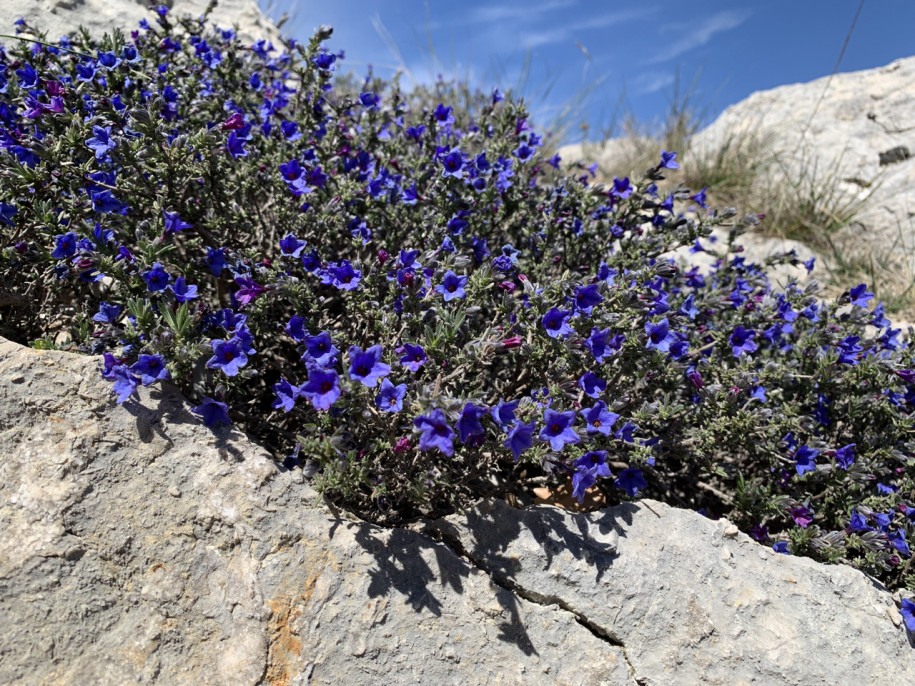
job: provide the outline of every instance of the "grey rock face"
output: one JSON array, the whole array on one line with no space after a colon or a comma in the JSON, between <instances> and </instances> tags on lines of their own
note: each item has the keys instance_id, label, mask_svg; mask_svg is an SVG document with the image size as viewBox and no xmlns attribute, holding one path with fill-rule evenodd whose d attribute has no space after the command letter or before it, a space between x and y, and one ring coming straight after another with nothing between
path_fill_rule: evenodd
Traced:
<instances>
[{"instance_id":1,"label":"grey rock face","mask_svg":"<svg viewBox=\"0 0 915 686\"><path fill-rule=\"evenodd\" d=\"M148 0L3 0L0 4L0 33L12 33L13 23L23 17L28 24L46 33L52 41L63 35L72 34L82 25L94 36L99 37L117 27L127 32L136 29L140 19L145 18L152 23L153 17ZM238 22L243 40L252 41L263 39L275 40L280 36L277 28L261 11L256 0L219 0L217 7L210 15L210 21L223 28L230 28ZM170 7L173 16L200 16L208 5L208 0L166 0L159 3Z\"/></svg>"},{"instance_id":2,"label":"grey rock face","mask_svg":"<svg viewBox=\"0 0 915 686\"><path fill-rule=\"evenodd\" d=\"M915 159L898 153L900 148L915 149L915 57L909 57L880 68L839 74L805 83L789 85L755 93L724 111L715 122L695 136L691 146L696 154L719 148L730 138L751 133L767 137L779 159L779 167L771 171L790 181L802 177L803 170L814 170L820 179L831 181L840 197L848 201L861 203L859 234L862 240L875 244L892 242L901 236L907 246L915 245ZM887 164L880 153L897 150Z\"/></svg>"},{"instance_id":3,"label":"grey rock face","mask_svg":"<svg viewBox=\"0 0 915 686\"><path fill-rule=\"evenodd\" d=\"M325 684L597 684L635 686L678 684L829 684L912 683L915 663L893 599L857 571L774 554L728 525L649 501L578 515L547 507L513 510L500 502L481 504L464 514L403 529L383 529L330 510L295 472L280 472L265 451L231 428L206 429L173 388L140 389L140 400L115 406L109 383L99 377L100 358L31 350L0 339L0 683L16 686L88 684L286 685Z\"/></svg>"},{"instance_id":4,"label":"grey rock face","mask_svg":"<svg viewBox=\"0 0 915 686\"><path fill-rule=\"evenodd\" d=\"M772 684L837 685L911 683L915 677L915 659L891 596L863 574L846 566L825 566L808 559L781 555L758 544L724 519L716 522L648 500L588 514L574 514L551 508L512 509L500 502L483 503L466 513L433 523L429 526L501 582L510 584L521 596L558 604L584 618L593 631L625 646L627 657L640 684Z\"/></svg>"},{"instance_id":5,"label":"grey rock face","mask_svg":"<svg viewBox=\"0 0 915 686\"><path fill-rule=\"evenodd\" d=\"M236 430L206 430L175 390L141 390L141 402L115 406L108 383L99 377L99 359L25 348L0 340L0 683L12 685L132 684L245 685L470 683L635 685L622 648L593 633L567 610L522 599L446 546L414 531L383 529L328 512L297 473L279 472L270 457Z\"/></svg>"}]
</instances>

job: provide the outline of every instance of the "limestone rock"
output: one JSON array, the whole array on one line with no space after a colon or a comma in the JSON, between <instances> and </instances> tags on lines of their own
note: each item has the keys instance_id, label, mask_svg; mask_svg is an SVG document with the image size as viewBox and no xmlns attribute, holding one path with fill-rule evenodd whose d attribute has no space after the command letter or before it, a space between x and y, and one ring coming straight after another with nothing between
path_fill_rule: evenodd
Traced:
<instances>
[{"instance_id":1,"label":"limestone rock","mask_svg":"<svg viewBox=\"0 0 915 686\"><path fill-rule=\"evenodd\" d=\"M141 390L141 401L115 406L108 383L99 377L99 358L30 350L0 339L0 644L0 683L14 686L170 684L229 686L359 683L412 684L603 684L635 686L621 647L607 643L559 606L535 604L492 582L489 576L447 547L415 531L383 529L328 512L297 472L280 472L269 455L235 429L206 430L175 389Z\"/></svg>"},{"instance_id":2,"label":"limestone rock","mask_svg":"<svg viewBox=\"0 0 915 686\"><path fill-rule=\"evenodd\" d=\"M28 24L46 33L52 41L63 35L72 34L82 25L94 36L98 37L116 27L128 32L136 29L139 21L144 17L152 23L153 15L148 0L3 0L0 4L0 33L12 33L13 23L23 17ZM209 20L222 28L230 28L236 23L240 26L240 38L250 42L261 39L278 40L279 32L273 22L264 15L255 0L220 0ZM168 6L174 16L200 16L208 5L209 0L164 0L154 4Z\"/></svg>"},{"instance_id":3,"label":"limestone rock","mask_svg":"<svg viewBox=\"0 0 915 686\"><path fill-rule=\"evenodd\" d=\"M909 57L880 68L837 74L805 83L789 85L754 93L744 100L728 108L709 126L695 136L692 142L693 154L719 148L731 137L753 133L766 137L779 158L779 166L772 171L790 181L814 170L819 179L830 182L847 202L862 202L859 232L862 239L873 244L895 241L901 235L910 248L915 242L915 160L907 152L915 148L915 57Z\"/></svg>"},{"instance_id":4,"label":"limestone rock","mask_svg":"<svg viewBox=\"0 0 915 686\"><path fill-rule=\"evenodd\" d=\"M498 502L484 502L463 515L456 515L429 525L501 583L508 583L523 597L557 604L584 618L595 632L623 645L634 673L642 686L677 684L772 684L839 685L910 683L915 679L915 654L899 624L899 614L889 594L865 575L847 566L826 566L807 559L778 554L741 533L726 520L715 521L647 499L583 515L545 507L518 511Z\"/></svg>"},{"instance_id":5,"label":"limestone rock","mask_svg":"<svg viewBox=\"0 0 915 686\"><path fill-rule=\"evenodd\" d=\"M232 428L205 429L174 387L140 389L140 398L117 407L98 358L29 349L0 339L0 683L16 686L167 684L171 685L442 684L594 684L637 686L676 684L819 684L912 683L915 659L891 596L858 571L775 554L728 525L649 501L579 515L544 506L515 511L500 502L480 504L462 515L399 529L383 529L333 511L304 483L300 471L281 471L265 451Z\"/></svg>"}]
</instances>

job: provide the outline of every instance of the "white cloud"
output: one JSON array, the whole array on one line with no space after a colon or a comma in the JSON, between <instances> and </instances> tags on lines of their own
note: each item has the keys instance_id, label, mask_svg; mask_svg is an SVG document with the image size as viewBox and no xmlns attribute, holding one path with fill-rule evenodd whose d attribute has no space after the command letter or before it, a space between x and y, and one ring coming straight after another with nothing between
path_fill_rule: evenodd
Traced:
<instances>
[{"instance_id":1,"label":"white cloud","mask_svg":"<svg viewBox=\"0 0 915 686\"><path fill-rule=\"evenodd\" d=\"M669 86L674 83L675 77L672 73L648 72L636 77L633 82L633 87L636 94L645 95L657 92Z\"/></svg>"},{"instance_id":2,"label":"white cloud","mask_svg":"<svg viewBox=\"0 0 915 686\"><path fill-rule=\"evenodd\" d=\"M671 60L693 49L707 44L716 34L736 28L745 22L751 15L751 11L747 10L741 11L728 10L717 13L701 23L696 23L685 25L668 26L662 28L669 30L673 29L682 34L682 37L669 43L665 48L655 54L647 63L652 64Z\"/></svg>"}]
</instances>

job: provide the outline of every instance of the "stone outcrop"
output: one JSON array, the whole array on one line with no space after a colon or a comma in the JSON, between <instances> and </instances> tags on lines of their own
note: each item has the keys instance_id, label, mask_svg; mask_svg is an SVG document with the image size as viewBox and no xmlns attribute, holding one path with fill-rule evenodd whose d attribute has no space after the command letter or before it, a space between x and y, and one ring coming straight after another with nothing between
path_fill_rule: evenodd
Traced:
<instances>
[{"instance_id":1,"label":"stone outcrop","mask_svg":"<svg viewBox=\"0 0 915 686\"><path fill-rule=\"evenodd\" d=\"M330 509L303 481L300 471L281 471L265 451L232 428L206 429L173 387L140 389L140 399L117 406L95 358L32 350L0 339L0 679L3 684L239 684L421 683L588 684L825 684L908 683L915 674L915 658L891 595L856 570L775 554L730 526L648 500L582 515L544 506L515 510L499 502L484 502L462 515L401 529L379 528Z\"/></svg>"},{"instance_id":2,"label":"stone outcrop","mask_svg":"<svg viewBox=\"0 0 915 686\"><path fill-rule=\"evenodd\" d=\"M139 21L144 18L151 22L154 16L148 0L3 0L0 4L0 33L12 33L13 23L23 17L28 24L46 33L52 41L63 35L72 34L81 26L85 27L91 35L98 37L116 27L129 31L136 29ZM249 42L261 39L278 40L279 32L273 22L263 14L255 0L220 0L210 16L210 21L223 28L231 28L236 22L239 26L242 39ZM209 4L209 0L164 0L154 4L169 6L172 16L200 16Z\"/></svg>"}]
</instances>

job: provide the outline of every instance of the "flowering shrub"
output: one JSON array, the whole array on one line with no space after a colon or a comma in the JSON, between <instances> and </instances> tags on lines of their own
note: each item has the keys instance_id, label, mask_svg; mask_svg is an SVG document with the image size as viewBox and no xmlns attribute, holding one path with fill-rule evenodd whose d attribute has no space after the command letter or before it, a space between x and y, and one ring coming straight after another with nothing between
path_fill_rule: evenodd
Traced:
<instances>
[{"instance_id":1,"label":"flowering shrub","mask_svg":"<svg viewBox=\"0 0 915 686\"><path fill-rule=\"evenodd\" d=\"M105 357L101 370L119 402L135 402L138 385L177 383L207 427L235 423L270 447L288 469L303 469L329 499L369 519L391 522L444 512L482 495L499 495L542 481L569 482L577 499L598 488L612 501L645 495L733 519L758 540L785 552L854 564L893 586L915 587L908 541L915 527L913 419L915 372L912 349L861 284L830 304L818 300L816 284L775 289L765 270L779 261L799 262L791 253L758 265L746 262L736 241L758 218L707 211L704 192L659 193L657 183L678 167L675 152L664 151L642 179L616 178L608 188L593 183L593 169L565 177L518 101L443 83L409 92L375 78L333 79L342 56L323 47L332 31L322 27L308 44L242 46L231 30L207 30L201 20L174 22L163 8L157 24L101 40L14 41L0 55L0 332L45 349L71 335L66 347ZM686 248L711 255L713 267L677 266L670 251ZM716 246L709 237L714 225L730 227L730 243Z\"/></svg>"}]
</instances>

